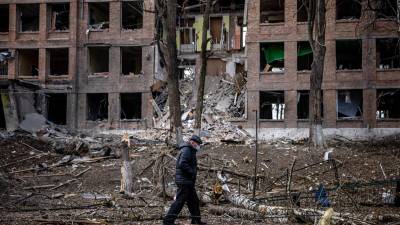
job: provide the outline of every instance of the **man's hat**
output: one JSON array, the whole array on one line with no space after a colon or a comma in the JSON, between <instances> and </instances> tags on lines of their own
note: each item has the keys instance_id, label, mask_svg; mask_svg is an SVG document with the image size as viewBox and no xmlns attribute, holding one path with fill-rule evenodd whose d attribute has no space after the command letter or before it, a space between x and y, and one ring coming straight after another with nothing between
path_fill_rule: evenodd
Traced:
<instances>
[{"instance_id":1,"label":"man's hat","mask_svg":"<svg viewBox=\"0 0 400 225\"><path fill-rule=\"evenodd\" d=\"M191 140L199 144L202 144L202 141L200 137L196 135L192 135L190 139L188 140Z\"/></svg>"}]
</instances>

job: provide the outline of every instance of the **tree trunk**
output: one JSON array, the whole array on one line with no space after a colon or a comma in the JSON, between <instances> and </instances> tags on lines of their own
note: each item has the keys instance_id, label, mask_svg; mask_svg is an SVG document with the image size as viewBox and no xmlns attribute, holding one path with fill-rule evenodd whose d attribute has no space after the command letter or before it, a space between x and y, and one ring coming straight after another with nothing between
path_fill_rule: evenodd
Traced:
<instances>
[{"instance_id":1,"label":"tree trunk","mask_svg":"<svg viewBox=\"0 0 400 225\"><path fill-rule=\"evenodd\" d=\"M205 81L207 70L207 44L208 42L207 37L207 33L209 25L209 17L211 5L211 0L206 0L206 7L205 12L203 18L203 27L201 51L201 67L198 87L197 98L196 108L195 115L195 132L198 136L200 134L202 117L203 106L204 92Z\"/></svg>"},{"instance_id":2,"label":"tree trunk","mask_svg":"<svg viewBox=\"0 0 400 225\"><path fill-rule=\"evenodd\" d=\"M122 175L121 179L121 183L120 192L125 194L129 196L132 196L134 191L133 173L133 169L131 164L129 154L128 147L124 146L122 150L122 157L123 161L121 169L121 175Z\"/></svg>"},{"instance_id":3,"label":"tree trunk","mask_svg":"<svg viewBox=\"0 0 400 225\"><path fill-rule=\"evenodd\" d=\"M325 0L317 0L316 2L310 0L308 10L308 19L309 41L313 51L313 61L311 69L310 82L310 100L309 111L310 113L309 118L310 122L309 137L310 144L317 148L321 148L325 146L322 124L322 114L321 110L322 96L321 92L324 69L324 64L326 48L325 45L326 11Z\"/></svg>"},{"instance_id":4,"label":"tree trunk","mask_svg":"<svg viewBox=\"0 0 400 225\"><path fill-rule=\"evenodd\" d=\"M168 99L171 118L171 128L175 133L177 146L182 142L182 133L181 110L180 100L179 83L179 75L177 72L177 59L176 28L177 0L170 0L166 1L156 0L156 19L157 29L156 38L160 47L161 52L160 56L165 63L167 74ZM165 45L161 46L160 41L162 37L166 37ZM162 31L164 35L161 34Z\"/></svg>"}]
</instances>

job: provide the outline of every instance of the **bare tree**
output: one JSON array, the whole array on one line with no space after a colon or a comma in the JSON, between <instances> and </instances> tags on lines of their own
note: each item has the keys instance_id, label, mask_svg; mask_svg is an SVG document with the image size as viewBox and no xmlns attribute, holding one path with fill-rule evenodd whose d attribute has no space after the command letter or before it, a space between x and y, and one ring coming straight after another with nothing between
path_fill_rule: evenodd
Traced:
<instances>
[{"instance_id":1,"label":"bare tree","mask_svg":"<svg viewBox=\"0 0 400 225\"><path fill-rule=\"evenodd\" d=\"M160 57L166 67L167 74L169 107L171 118L171 128L174 133L175 131L176 139L176 143L179 145L182 141L182 133L181 110L180 100L179 83L179 75L177 72L177 55L176 32L177 0L156 0L155 4L156 6L156 39L160 52ZM161 38L165 36L165 39Z\"/></svg>"},{"instance_id":2,"label":"bare tree","mask_svg":"<svg viewBox=\"0 0 400 225\"><path fill-rule=\"evenodd\" d=\"M203 25L202 27L203 31L202 35L201 54L201 65L199 81L198 87L197 98L196 108L195 115L195 132L199 135L201 128L202 115L203 107L204 93L205 79L207 71L207 45L209 40L207 38L207 31L209 27L209 17L211 9L211 0L206 0L206 6L205 11L203 15Z\"/></svg>"},{"instance_id":3,"label":"bare tree","mask_svg":"<svg viewBox=\"0 0 400 225\"><path fill-rule=\"evenodd\" d=\"M321 90L324 70L324 65L326 49L325 42L326 18L326 4L325 0L302 0L307 10L308 16L308 38L313 54L313 60L311 68L310 83L310 92L309 119L310 123L309 136L309 143L315 147L320 148L326 146L322 126L322 114L321 110L322 94Z\"/></svg>"}]
</instances>

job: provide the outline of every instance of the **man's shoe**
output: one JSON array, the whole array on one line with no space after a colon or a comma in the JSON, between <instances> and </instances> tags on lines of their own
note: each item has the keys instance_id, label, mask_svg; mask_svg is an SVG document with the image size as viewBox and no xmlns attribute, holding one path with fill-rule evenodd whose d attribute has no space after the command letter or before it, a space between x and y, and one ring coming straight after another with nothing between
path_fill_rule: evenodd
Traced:
<instances>
[{"instance_id":1,"label":"man's shoe","mask_svg":"<svg viewBox=\"0 0 400 225\"><path fill-rule=\"evenodd\" d=\"M207 225L208 224L200 220L193 220L192 219L191 224L203 225Z\"/></svg>"}]
</instances>

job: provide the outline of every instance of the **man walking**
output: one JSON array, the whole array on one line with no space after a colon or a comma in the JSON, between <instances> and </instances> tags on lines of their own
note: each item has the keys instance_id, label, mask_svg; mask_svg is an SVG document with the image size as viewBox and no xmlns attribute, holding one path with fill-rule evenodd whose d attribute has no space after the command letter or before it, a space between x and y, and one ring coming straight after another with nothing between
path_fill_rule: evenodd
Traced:
<instances>
[{"instance_id":1,"label":"man walking","mask_svg":"<svg viewBox=\"0 0 400 225\"><path fill-rule=\"evenodd\" d=\"M197 173L197 163L196 152L200 150L200 146L202 142L199 136L193 135L187 143L182 144L179 148L180 148L180 152L177 158L175 182L176 182L178 188L175 201L173 203L164 219L163 224L166 225L175 225L175 221L178 215L182 209L186 202L191 216L191 224L199 224L203 225L207 224L201 221L199 204L199 200L195 189L195 185Z\"/></svg>"}]
</instances>

